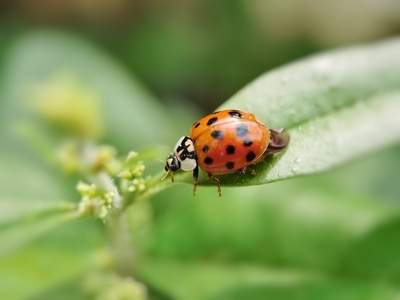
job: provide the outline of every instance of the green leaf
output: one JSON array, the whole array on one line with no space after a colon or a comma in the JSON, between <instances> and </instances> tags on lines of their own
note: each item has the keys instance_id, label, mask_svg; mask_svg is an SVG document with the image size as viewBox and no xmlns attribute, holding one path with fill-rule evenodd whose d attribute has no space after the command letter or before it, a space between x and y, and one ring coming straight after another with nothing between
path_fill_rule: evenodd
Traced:
<instances>
[{"instance_id":1,"label":"green leaf","mask_svg":"<svg viewBox=\"0 0 400 300\"><path fill-rule=\"evenodd\" d=\"M398 115L400 106L400 38L378 43L329 52L311 57L267 73L245 87L218 109L234 108L253 112L271 128L286 128L291 136L291 142L287 150L255 166L257 176L246 175L246 176L233 175L221 176L223 184L234 184L248 185L259 184L291 177L323 171L400 142L400 119ZM203 180L202 184L210 184L208 180Z\"/></svg>"}]
</instances>

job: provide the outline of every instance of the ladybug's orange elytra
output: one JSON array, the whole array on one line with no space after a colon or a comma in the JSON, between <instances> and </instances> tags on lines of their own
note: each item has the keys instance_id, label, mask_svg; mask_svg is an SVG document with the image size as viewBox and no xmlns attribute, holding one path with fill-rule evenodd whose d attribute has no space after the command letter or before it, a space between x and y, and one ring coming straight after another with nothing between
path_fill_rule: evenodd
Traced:
<instances>
[{"instance_id":1,"label":"ladybug's orange elytra","mask_svg":"<svg viewBox=\"0 0 400 300\"><path fill-rule=\"evenodd\" d=\"M193 124L190 132L190 136L181 137L174 148L174 152L168 155L165 165L165 170L170 174L173 181L173 173L181 169L185 171L193 171L194 183L193 195L195 194L197 183L199 166L204 171L208 173L209 178L217 184L219 196L221 196L220 180L212 175L226 174L238 171L243 174L247 171L254 175L256 172L248 167L262 160L267 156L283 150L289 142L290 138L288 133L282 129L269 129L265 123L257 119L254 114L238 110L223 110L208 115Z\"/></svg>"}]
</instances>

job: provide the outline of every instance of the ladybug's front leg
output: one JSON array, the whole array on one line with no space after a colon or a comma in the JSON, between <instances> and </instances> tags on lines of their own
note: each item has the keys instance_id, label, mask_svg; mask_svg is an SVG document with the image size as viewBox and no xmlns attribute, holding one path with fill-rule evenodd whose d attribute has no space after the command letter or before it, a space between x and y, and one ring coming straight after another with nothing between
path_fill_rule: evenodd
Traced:
<instances>
[{"instance_id":1,"label":"ladybug's front leg","mask_svg":"<svg viewBox=\"0 0 400 300\"><path fill-rule=\"evenodd\" d=\"M219 196L221 196L222 195L221 188L220 180L212 175L211 173L208 173L209 180L210 178L213 182L217 184L217 187Z\"/></svg>"},{"instance_id":2,"label":"ladybug's front leg","mask_svg":"<svg viewBox=\"0 0 400 300\"><path fill-rule=\"evenodd\" d=\"M196 191L198 183L198 180L199 168L197 164L196 166L193 170L194 186L193 191L193 195L197 194L196 193Z\"/></svg>"}]
</instances>

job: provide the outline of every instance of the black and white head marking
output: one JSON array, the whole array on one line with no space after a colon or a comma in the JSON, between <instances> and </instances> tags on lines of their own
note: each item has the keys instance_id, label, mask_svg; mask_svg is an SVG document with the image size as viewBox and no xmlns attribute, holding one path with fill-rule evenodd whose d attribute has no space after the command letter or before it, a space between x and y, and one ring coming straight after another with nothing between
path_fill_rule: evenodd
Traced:
<instances>
[{"instance_id":1,"label":"black and white head marking","mask_svg":"<svg viewBox=\"0 0 400 300\"><path fill-rule=\"evenodd\" d=\"M174 148L174 153L168 154L166 161L165 170L174 172L180 169L184 171L190 171L194 170L197 166L197 157L193 141L190 137L184 136L179 139Z\"/></svg>"},{"instance_id":2,"label":"black and white head marking","mask_svg":"<svg viewBox=\"0 0 400 300\"><path fill-rule=\"evenodd\" d=\"M184 136L180 138L175 146L174 150L176 155L180 161L181 165L181 169L184 171L190 171L194 169L197 165L197 157L193 141L190 137Z\"/></svg>"}]
</instances>

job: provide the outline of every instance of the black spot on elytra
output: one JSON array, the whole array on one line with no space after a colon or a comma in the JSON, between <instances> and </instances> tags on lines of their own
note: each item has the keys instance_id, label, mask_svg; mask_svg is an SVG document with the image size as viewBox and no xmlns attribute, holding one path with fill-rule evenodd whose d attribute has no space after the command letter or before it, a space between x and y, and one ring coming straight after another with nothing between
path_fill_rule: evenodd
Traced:
<instances>
[{"instance_id":1,"label":"black spot on elytra","mask_svg":"<svg viewBox=\"0 0 400 300\"><path fill-rule=\"evenodd\" d=\"M224 136L222 131L218 130L214 130L211 132L211 136L216 139L219 140L221 140Z\"/></svg>"},{"instance_id":2,"label":"black spot on elytra","mask_svg":"<svg viewBox=\"0 0 400 300\"><path fill-rule=\"evenodd\" d=\"M194 128L198 128L200 126L200 122L197 122L194 126Z\"/></svg>"},{"instance_id":3,"label":"black spot on elytra","mask_svg":"<svg viewBox=\"0 0 400 300\"><path fill-rule=\"evenodd\" d=\"M226 148L226 152L229 156L229 154L231 155L235 153L235 147L232 145L228 145Z\"/></svg>"},{"instance_id":4,"label":"black spot on elytra","mask_svg":"<svg viewBox=\"0 0 400 300\"><path fill-rule=\"evenodd\" d=\"M209 126L217 122L218 118L216 117L212 117L214 118L210 118L207 123L208 127Z\"/></svg>"},{"instance_id":5,"label":"black spot on elytra","mask_svg":"<svg viewBox=\"0 0 400 300\"><path fill-rule=\"evenodd\" d=\"M205 145L202 149L203 152L206 153L209 151L209 146L207 145Z\"/></svg>"},{"instance_id":6,"label":"black spot on elytra","mask_svg":"<svg viewBox=\"0 0 400 300\"><path fill-rule=\"evenodd\" d=\"M236 128L236 134L238 137L242 137L248 134L248 128L246 124L238 124Z\"/></svg>"},{"instance_id":7,"label":"black spot on elytra","mask_svg":"<svg viewBox=\"0 0 400 300\"><path fill-rule=\"evenodd\" d=\"M234 168L234 162L227 162L225 166L226 166L226 168L231 170L232 169Z\"/></svg>"},{"instance_id":8,"label":"black spot on elytra","mask_svg":"<svg viewBox=\"0 0 400 300\"><path fill-rule=\"evenodd\" d=\"M213 163L213 159L209 157L207 157L204 159L204 163L208 165L211 165Z\"/></svg>"},{"instance_id":9,"label":"black spot on elytra","mask_svg":"<svg viewBox=\"0 0 400 300\"><path fill-rule=\"evenodd\" d=\"M246 156L246 160L247 162L251 162L256 156L254 152L250 151Z\"/></svg>"},{"instance_id":10,"label":"black spot on elytra","mask_svg":"<svg viewBox=\"0 0 400 300\"><path fill-rule=\"evenodd\" d=\"M253 142L249 139L245 139L243 142L243 145L246 147L250 147L251 146Z\"/></svg>"},{"instance_id":11,"label":"black spot on elytra","mask_svg":"<svg viewBox=\"0 0 400 300\"><path fill-rule=\"evenodd\" d=\"M232 118L242 119L240 118L242 118L242 114L238 111L237 111L233 110L235 111L230 111L229 113Z\"/></svg>"}]
</instances>

